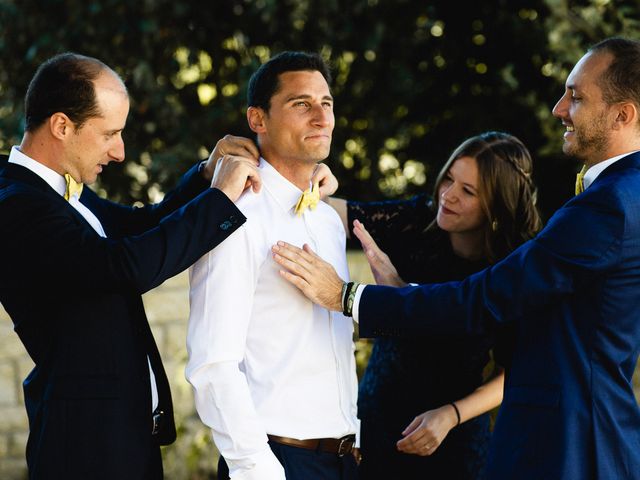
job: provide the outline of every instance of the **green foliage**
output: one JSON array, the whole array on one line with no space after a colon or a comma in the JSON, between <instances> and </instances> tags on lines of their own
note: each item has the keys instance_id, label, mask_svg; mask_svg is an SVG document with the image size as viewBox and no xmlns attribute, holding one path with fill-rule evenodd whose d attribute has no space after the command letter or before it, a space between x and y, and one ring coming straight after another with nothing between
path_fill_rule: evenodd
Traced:
<instances>
[{"instance_id":1,"label":"green foliage","mask_svg":"<svg viewBox=\"0 0 640 480\"><path fill-rule=\"evenodd\" d=\"M118 201L154 201L196 160L206 156L217 140L226 133L249 135L244 114L246 84L251 73L274 53L287 49L319 51L333 64L337 122L329 164L340 179L342 196L363 199L407 195L430 187L440 166L461 139L488 129L503 129L520 137L538 158L535 177L540 185L543 210L552 211L571 191L572 164L560 161L561 128L550 112L571 66L588 45L614 33L638 37L638 1L499 0L466 4L448 1L424 2L413 0L223 0L203 4L185 0L142 0L134 3L115 0L0 0L0 63L0 150L19 142L22 134L22 100L26 87L38 64L55 53L70 50L98 57L116 69L126 81L133 102L126 132L127 162L107 168L98 187Z\"/></svg>"},{"instance_id":2,"label":"green foliage","mask_svg":"<svg viewBox=\"0 0 640 480\"><path fill-rule=\"evenodd\" d=\"M562 129L549 112L571 66L589 44L614 34L638 37L640 2L615 0L533 0L473 2L462 8L458 2L403 0L224 0L203 5L185 0L146 0L135 2L80 0L0 0L0 63L0 150L19 142L22 134L22 97L38 64L55 53L70 50L98 57L116 69L126 81L133 101L126 134L128 162L108 168L102 176L102 191L118 201L155 201L193 161L205 156L224 133L249 135L244 114L244 95L248 78L258 65L280 50L295 49L321 52L334 67L337 124L329 163L341 181L342 196L365 199L404 195L428 188L450 151L466 137L488 129L504 129L522 138L541 161L536 162L536 179L540 185L543 210L552 211L570 192L571 163L558 162Z\"/></svg>"},{"instance_id":3,"label":"green foliage","mask_svg":"<svg viewBox=\"0 0 640 480\"><path fill-rule=\"evenodd\" d=\"M551 15L542 0L474 2L461 8L458 2L423 2L403 0L296 0L214 1L203 8L201 3L171 0L147 0L136 2L77 0L25 0L0 3L0 18L3 28L0 44L0 129L2 136L0 147L4 150L21 139L22 98L28 82L38 64L55 53L70 50L98 57L114 68L125 78L133 101L126 136L128 161L119 166L113 165L102 175L102 185L113 198L126 201L155 199L195 160L204 156L224 133L249 134L244 116L244 93L249 75L273 53L286 49L320 51L334 66L337 123L330 164L341 180L343 195L360 198L401 195L424 189L449 153L463 138L487 129L504 129L515 133L536 150L547 142L535 112L537 108L548 108L557 88L555 77L541 73L549 59L545 21Z\"/></svg>"}]
</instances>

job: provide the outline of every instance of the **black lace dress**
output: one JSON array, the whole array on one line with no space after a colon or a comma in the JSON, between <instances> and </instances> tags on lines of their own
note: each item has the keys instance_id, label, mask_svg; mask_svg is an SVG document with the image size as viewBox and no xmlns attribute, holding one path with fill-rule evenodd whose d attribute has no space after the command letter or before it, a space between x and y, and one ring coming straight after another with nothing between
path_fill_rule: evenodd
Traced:
<instances>
[{"instance_id":1,"label":"black lace dress","mask_svg":"<svg viewBox=\"0 0 640 480\"><path fill-rule=\"evenodd\" d=\"M488 413L454 428L432 456L424 457L399 453L395 443L402 438L401 433L417 415L463 397L474 391L483 381L483 370L489 360L489 352L495 342L491 336L424 336L409 338L376 338L369 362L359 388L358 410L361 421L361 444L363 459L360 470L360 479L415 479L438 480L476 479L481 477L487 454L490 434ZM405 282L431 283L462 279L484 268L487 263L469 261L456 256L452 251L448 235L439 229L424 231L434 218L430 199L423 195L408 200L366 203L348 202L349 226L356 218L363 223L383 251L387 253Z\"/></svg>"}]
</instances>

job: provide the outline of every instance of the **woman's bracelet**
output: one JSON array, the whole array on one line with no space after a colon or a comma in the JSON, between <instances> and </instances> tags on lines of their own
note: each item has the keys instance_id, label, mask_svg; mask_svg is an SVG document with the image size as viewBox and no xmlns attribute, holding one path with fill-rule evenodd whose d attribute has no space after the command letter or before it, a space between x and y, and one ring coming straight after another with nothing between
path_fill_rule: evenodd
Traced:
<instances>
[{"instance_id":1,"label":"woman's bracelet","mask_svg":"<svg viewBox=\"0 0 640 480\"><path fill-rule=\"evenodd\" d=\"M459 424L460 426L461 418L460 413L458 408L455 402L450 402L449 405L450 405L454 408L456 415L457 419L456 428Z\"/></svg>"}]
</instances>

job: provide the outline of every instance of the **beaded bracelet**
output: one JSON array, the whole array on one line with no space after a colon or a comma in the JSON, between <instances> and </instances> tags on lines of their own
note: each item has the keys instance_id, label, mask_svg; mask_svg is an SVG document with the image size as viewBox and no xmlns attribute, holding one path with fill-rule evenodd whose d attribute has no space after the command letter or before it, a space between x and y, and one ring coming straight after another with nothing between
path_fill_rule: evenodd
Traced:
<instances>
[{"instance_id":1,"label":"beaded bracelet","mask_svg":"<svg viewBox=\"0 0 640 480\"><path fill-rule=\"evenodd\" d=\"M357 293L357 289L360 284L357 282L349 282L347 285L344 299L343 304L343 313L345 316L352 317L352 312L356 294Z\"/></svg>"},{"instance_id":2,"label":"beaded bracelet","mask_svg":"<svg viewBox=\"0 0 640 480\"><path fill-rule=\"evenodd\" d=\"M341 299L340 303L344 312L345 309L345 301L348 288L348 282L343 282L341 294Z\"/></svg>"}]
</instances>

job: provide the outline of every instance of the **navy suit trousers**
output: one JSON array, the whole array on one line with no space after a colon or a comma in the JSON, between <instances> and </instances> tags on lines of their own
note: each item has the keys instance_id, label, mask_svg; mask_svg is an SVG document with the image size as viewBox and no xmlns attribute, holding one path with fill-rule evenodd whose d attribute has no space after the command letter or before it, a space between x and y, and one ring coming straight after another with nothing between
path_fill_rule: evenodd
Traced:
<instances>
[{"instance_id":1,"label":"navy suit trousers","mask_svg":"<svg viewBox=\"0 0 640 480\"><path fill-rule=\"evenodd\" d=\"M350 454L340 457L335 454L310 450L277 443L269 441L269 445L284 468L287 480L357 480L357 467L354 457ZM218 465L218 480L229 480L228 466L221 456Z\"/></svg>"}]
</instances>

